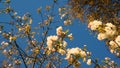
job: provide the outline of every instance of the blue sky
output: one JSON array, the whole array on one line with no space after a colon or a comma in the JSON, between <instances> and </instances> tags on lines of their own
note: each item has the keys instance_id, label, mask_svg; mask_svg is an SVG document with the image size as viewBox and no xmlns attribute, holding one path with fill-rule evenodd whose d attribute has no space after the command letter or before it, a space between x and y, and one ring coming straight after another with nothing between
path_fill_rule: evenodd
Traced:
<instances>
[{"instance_id":1,"label":"blue sky","mask_svg":"<svg viewBox=\"0 0 120 68\"><path fill-rule=\"evenodd\" d=\"M83 47L83 45L87 45L88 50L92 52L92 58L99 58L101 60L108 56L109 57L117 62L119 62L120 59L116 58L113 54L110 53L106 46L104 41L100 41L96 39L98 38L94 35L96 34L90 33L89 29L87 29L87 25L85 23L81 23L79 20L75 19L73 22L73 24L69 26L65 27L65 29L69 28L70 32L73 33L74 40L72 41L68 41L67 39L68 43L68 47L70 48L75 47ZM23 13L24 15L27 11L28 12L32 15L33 21L32 27L33 26L37 26L37 22L38 24L41 20L40 16L37 13L37 8L42 6L42 9L44 9L46 5L52 5L53 1L52 3L53 0L11 0L11 4L12 8L18 12L18 15L23 16ZM59 6L61 6L65 3L67 3L67 0L57 0L60 2L54 7L56 7L54 11L55 12L57 13L58 10L57 10ZM9 20L9 17L10 16L0 15L1 16L0 19L1 21L5 21ZM83 63L81 67L82 68L94 68L91 66L87 66L87 65ZM63 21L60 22L56 24L52 24L51 28L52 27L53 27L57 25L63 25ZM49 32L49 35L54 34L55 34L55 30L57 29L53 29L53 30ZM23 47L25 46L20 46ZM44 11L43 13L45 13ZM7 16L8 18L6 18ZM8 28L7 26L6 28Z\"/></svg>"}]
</instances>

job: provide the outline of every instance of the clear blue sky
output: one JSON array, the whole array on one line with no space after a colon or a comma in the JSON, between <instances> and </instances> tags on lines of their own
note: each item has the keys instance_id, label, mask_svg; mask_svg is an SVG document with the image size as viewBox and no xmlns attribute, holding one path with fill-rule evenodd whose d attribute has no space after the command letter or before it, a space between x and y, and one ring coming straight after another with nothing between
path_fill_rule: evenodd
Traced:
<instances>
[{"instance_id":1,"label":"clear blue sky","mask_svg":"<svg viewBox=\"0 0 120 68\"><path fill-rule=\"evenodd\" d=\"M89 29L87 29L87 26L84 22L84 24L77 20L74 20L72 25L65 27L66 28L64 29L69 28L70 32L73 33L74 40L72 41L68 41L68 47L83 47L83 45L87 45L88 50L92 52L92 57L95 58L99 58L101 60L108 56L109 57L117 62L119 62L120 59L116 58L115 56L110 53L106 46L104 41L101 41L97 40L96 36L95 35L90 33ZM21 16L27 12L28 12L32 15L33 21L33 25L31 26L36 26L41 20L40 16L38 15L36 10L37 10L38 7L42 6L42 8L45 8L46 5L52 5L53 1L52 3L53 0L11 0L11 4L12 8L18 12L18 16L19 15ZM62 6L65 2L66 4L67 0L57 0L59 1L58 5L54 6L57 8L53 11L57 13L58 10L57 10L59 6ZM7 19L5 18L9 16L0 15L1 16L0 19L2 21L6 21ZM81 67L82 68L94 68L90 66L90 67L83 63ZM49 34L55 34L55 30L57 29L53 29L53 31L50 31ZM58 23L56 24L52 24L52 27L58 25ZM59 24L59 25L63 25L63 24L62 20ZM20 46L23 47L25 46Z\"/></svg>"}]
</instances>

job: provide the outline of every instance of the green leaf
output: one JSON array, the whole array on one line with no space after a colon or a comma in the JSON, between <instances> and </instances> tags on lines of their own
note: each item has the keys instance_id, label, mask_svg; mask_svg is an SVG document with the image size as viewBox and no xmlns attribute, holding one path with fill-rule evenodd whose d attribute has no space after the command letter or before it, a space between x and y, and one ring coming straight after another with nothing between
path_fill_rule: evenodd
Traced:
<instances>
[{"instance_id":1,"label":"green leaf","mask_svg":"<svg viewBox=\"0 0 120 68\"><path fill-rule=\"evenodd\" d=\"M69 30L68 28L65 32L66 35L69 31Z\"/></svg>"}]
</instances>

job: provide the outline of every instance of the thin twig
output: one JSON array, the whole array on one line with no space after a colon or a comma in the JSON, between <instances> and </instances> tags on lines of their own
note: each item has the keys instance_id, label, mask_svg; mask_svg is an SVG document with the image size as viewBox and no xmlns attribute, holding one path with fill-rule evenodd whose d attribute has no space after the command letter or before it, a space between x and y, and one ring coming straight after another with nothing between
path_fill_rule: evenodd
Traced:
<instances>
[{"instance_id":1,"label":"thin twig","mask_svg":"<svg viewBox=\"0 0 120 68\"><path fill-rule=\"evenodd\" d=\"M15 45L16 45L17 49L18 50L21 57L24 63L25 67L26 68L28 68L25 61L21 52L18 48L19 48L19 46L16 41L14 41Z\"/></svg>"}]
</instances>

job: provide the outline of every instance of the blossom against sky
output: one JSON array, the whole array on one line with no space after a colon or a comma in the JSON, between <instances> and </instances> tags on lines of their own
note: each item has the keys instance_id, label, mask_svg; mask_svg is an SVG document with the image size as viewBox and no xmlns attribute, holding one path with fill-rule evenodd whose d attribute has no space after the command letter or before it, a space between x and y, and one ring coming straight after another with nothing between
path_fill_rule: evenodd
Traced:
<instances>
[{"instance_id":1,"label":"blossom against sky","mask_svg":"<svg viewBox=\"0 0 120 68\"><path fill-rule=\"evenodd\" d=\"M92 52L92 58L99 58L101 60L108 56L110 56L111 59L113 59L118 62L120 60L117 58L107 50L107 48L104 41L99 41L95 35L90 33L89 29L87 29L87 25L83 23L82 23L77 19L73 20L75 21L71 21L73 22L72 25L68 26L67 27L66 25L64 29L69 29L70 33L72 33L73 37L74 37L72 41L67 40L68 44L67 47L71 48L80 47L84 47L82 46L87 45L88 50ZM11 6L17 11L18 15L23 16L23 14L28 13L30 13L33 19L32 27L33 25L33 27L38 25L39 22L41 22L41 18L40 17L37 13L37 8L40 7L43 9L44 9L46 5L52 5L53 3L53 1L51 0L46 0L48 1L44 0L18 0L20 1L14 0L15 1L11 0ZM51 27L53 28L49 33L49 35L53 35L55 34L56 36L56 28L58 28L53 26L59 26L57 25L65 26L62 24L65 22L62 20L58 23L52 24ZM67 0L58 0L58 2L55 6L54 12L57 14L58 14L58 8L62 6L63 6L64 3L67 3ZM1 16L0 20L5 21L3 20L7 20L6 17L7 16L1 15L0 16ZM85 64L80 67L85 68L86 68L87 65ZM55 20L59 19L59 17L56 17ZM43 11L43 15L45 12L46 11ZM90 68L94 68L90 66L91 67L87 66ZM21 40L18 41L22 42ZM22 46L23 48L25 47L23 46ZM8 19L9 21L9 18Z\"/></svg>"}]
</instances>

